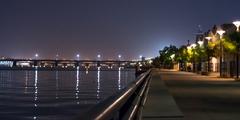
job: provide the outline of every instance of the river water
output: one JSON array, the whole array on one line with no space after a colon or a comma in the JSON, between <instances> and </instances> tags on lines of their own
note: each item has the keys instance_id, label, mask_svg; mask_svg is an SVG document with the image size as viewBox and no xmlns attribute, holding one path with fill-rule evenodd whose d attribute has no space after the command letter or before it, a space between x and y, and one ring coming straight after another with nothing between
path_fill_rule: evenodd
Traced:
<instances>
[{"instance_id":1,"label":"river water","mask_svg":"<svg viewBox=\"0 0 240 120\"><path fill-rule=\"evenodd\" d=\"M121 69L112 71L102 71L99 69L96 71L78 71L80 70L72 71L38 71L37 69L34 71L8 71L0 70L0 120L24 120L29 119L33 120L37 119L42 120L51 120L70 119L84 111L88 108L99 103L110 96L115 94L126 87L129 83L135 80L135 71L130 69L126 70Z\"/></svg>"}]
</instances>

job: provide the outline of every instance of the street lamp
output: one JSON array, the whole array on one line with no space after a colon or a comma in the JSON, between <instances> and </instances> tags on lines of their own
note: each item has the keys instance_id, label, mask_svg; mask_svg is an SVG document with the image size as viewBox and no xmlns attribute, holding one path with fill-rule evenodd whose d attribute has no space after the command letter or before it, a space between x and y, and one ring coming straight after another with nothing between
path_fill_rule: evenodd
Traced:
<instances>
[{"instance_id":1,"label":"street lamp","mask_svg":"<svg viewBox=\"0 0 240 120\"><path fill-rule=\"evenodd\" d=\"M208 68L207 72L210 72L210 68L211 70L210 65L210 57L209 53L210 51L208 45L207 48L207 58L208 56L207 60L208 58L207 62L208 60L208 65L207 70ZM211 42L212 37L209 36L204 38L209 41L206 42L208 43L210 40Z\"/></svg>"},{"instance_id":2,"label":"street lamp","mask_svg":"<svg viewBox=\"0 0 240 120\"><path fill-rule=\"evenodd\" d=\"M203 41L198 41L198 43L200 46L200 48L203 44Z\"/></svg>"},{"instance_id":3,"label":"street lamp","mask_svg":"<svg viewBox=\"0 0 240 120\"><path fill-rule=\"evenodd\" d=\"M197 67L198 71L201 71L202 73L202 63L203 65L202 60L202 56L203 55L199 54L199 60L198 69ZM200 40L196 43L198 43L200 50L202 47L204 42L201 40Z\"/></svg>"},{"instance_id":4,"label":"street lamp","mask_svg":"<svg viewBox=\"0 0 240 120\"><path fill-rule=\"evenodd\" d=\"M190 44L192 45L190 46L193 52L193 71L194 73L196 68L195 61L195 50L194 50L196 46L195 42L194 44Z\"/></svg>"},{"instance_id":5,"label":"street lamp","mask_svg":"<svg viewBox=\"0 0 240 120\"><path fill-rule=\"evenodd\" d=\"M217 33L220 35L220 39L222 39L223 35L225 32L224 30L220 29L216 31L218 32Z\"/></svg>"},{"instance_id":6,"label":"street lamp","mask_svg":"<svg viewBox=\"0 0 240 120\"><path fill-rule=\"evenodd\" d=\"M196 46L195 42L194 44L193 44L190 46L194 49Z\"/></svg>"},{"instance_id":7,"label":"street lamp","mask_svg":"<svg viewBox=\"0 0 240 120\"><path fill-rule=\"evenodd\" d=\"M213 37L205 37L205 40L206 38L209 42L212 38Z\"/></svg>"},{"instance_id":8,"label":"street lamp","mask_svg":"<svg viewBox=\"0 0 240 120\"><path fill-rule=\"evenodd\" d=\"M193 53L193 62L192 60L193 64L193 72L195 72L195 50L194 50L197 45L195 44L191 44L191 45L187 47L187 49L192 51Z\"/></svg>"},{"instance_id":9,"label":"street lamp","mask_svg":"<svg viewBox=\"0 0 240 120\"><path fill-rule=\"evenodd\" d=\"M237 66L236 73L237 71L236 78L238 81L239 77L239 44L237 44L237 53L236 58ZM234 21L233 23L237 28L237 32L239 32L240 22L240 21Z\"/></svg>"},{"instance_id":10,"label":"street lamp","mask_svg":"<svg viewBox=\"0 0 240 120\"><path fill-rule=\"evenodd\" d=\"M233 23L237 28L237 32L239 32L240 22L240 21L234 21Z\"/></svg>"},{"instance_id":11,"label":"street lamp","mask_svg":"<svg viewBox=\"0 0 240 120\"><path fill-rule=\"evenodd\" d=\"M217 32L220 36L220 49L221 53L220 58L220 77L222 77L222 63L224 62L223 57L224 59L223 53L223 49L222 40L223 34L226 32L224 30L220 29L218 30L217 31Z\"/></svg>"}]
</instances>

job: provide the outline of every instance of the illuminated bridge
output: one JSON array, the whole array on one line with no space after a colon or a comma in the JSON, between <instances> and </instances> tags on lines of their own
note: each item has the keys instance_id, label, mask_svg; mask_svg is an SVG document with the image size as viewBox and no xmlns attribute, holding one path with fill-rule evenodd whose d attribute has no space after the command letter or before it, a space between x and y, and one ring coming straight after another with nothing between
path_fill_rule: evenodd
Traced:
<instances>
[{"instance_id":1,"label":"illuminated bridge","mask_svg":"<svg viewBox=\"0 0 240 120\"><path fill-rule=\"evenodd\" d=\"M97 67L105 68L108 69L112 69L122 67L131 68L136 66L137 65L143 65L149 62L145 61L129 61L111 60L60 60L42 59L1 59L0 62L0 68L31 68L35 67L44 68L62 68L66 69L77 68L77 67L81 69L93 69Z\"/></svg>"}]
</instances>

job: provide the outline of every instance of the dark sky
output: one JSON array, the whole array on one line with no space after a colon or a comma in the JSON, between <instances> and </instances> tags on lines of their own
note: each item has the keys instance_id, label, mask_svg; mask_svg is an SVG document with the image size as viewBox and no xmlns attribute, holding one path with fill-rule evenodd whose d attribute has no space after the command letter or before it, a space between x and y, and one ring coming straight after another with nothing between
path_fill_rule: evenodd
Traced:
<instances>
[{"instance_id":1,"label":"dark sky","mask_svg":"<svg viewBox=\"0 0 240 120\"><path fill-rule=\"evenodd\" d=\"M5 56L22 58L25 57L29 58L33 57L35 53L39 53L40 58L54 58L57 52L63 58L73 59L76 54L80 53L82 59L95 59L97 54L102 54L103 59L114 59L119 53L126 59L138 58L141 53L144 56L149 57L158 55L158 50L169 44L181 45L187 43L187 40L194 41L194 34L197 30L199 23L205 32L215 24L220 24L233 21L240 18L240 14L239 10L240 0L64 0L0 0L0 56Z\"/></svg>"}]
</instances>

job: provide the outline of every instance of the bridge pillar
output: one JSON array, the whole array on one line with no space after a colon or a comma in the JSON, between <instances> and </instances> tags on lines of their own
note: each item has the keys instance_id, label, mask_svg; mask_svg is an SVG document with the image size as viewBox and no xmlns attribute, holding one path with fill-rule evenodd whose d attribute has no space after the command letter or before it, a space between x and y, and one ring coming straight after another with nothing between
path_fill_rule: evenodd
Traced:
<instances>
[{"instance_id":1,"label":"bridge pillar","mask_svg":"<svg viewBox=\"0 0 240 120\"><path fill-rule=\"evenodd\" d=\"M100 61L97 61L97 67L101 67Z\"/></svg>"},{"instance_id":2,"label":"bridge pillar","mask_svg":"<svg viewBox=\"0 0 240 120\"><path fill-rule=\"evenodd\" d=\"M84 65L87 70L89 67L89 63L85 63Z\"/></svg>"},{"instance_id":3,"label":"bridge pillar","mask_svg":"<svg viewBox=\"0 0 240 120\"><path fill-rule=\"evenodd\" d=\"M38 66L38 61L36 60L34 60L34 65L35 67Z\"/></svg>"},{"instance_id":4,"label":"bridge pillar","mask_svg":"<svg viewBox=\"0 0 240 120\"><path fill-rule=\"evenodd\" d=\"M63 63L64 68L68 67L67 66L67 63Z\"/></svg>"},{"instance_id":5,"label":"bridge pillar","mask_svg":"<svg viewBox=\"0 0 240 120\"><path fill-rule=\"evenodd\" d=\"M118 67L121 67L121 62L119 60L118 65Z\"/></svg>"},{"instance_id":6,"label":"bridge pillar","mask_svg":"<svg viewBox=\"0 0 240 120\"><path fill-rule=\"evenodd\" d=\"M108 66L111 70L113 66L113 64L109 63L111 64L108 64Z\"/></svg>"},{"instance_id":7,"label":"bridge pillar","mask_svg":"<svg viewBox=\"0 0 240 120\"><path fill-rule=\"evenodd\" d=\"M75 67L79 67L79 63L81 62L77 61L75 64Z\"/></svg>"},{"instance_id":8,"label":"bridge pillar","mask_svg":"<svg viewBox=\"0 0 240 120\"><path fill-rule=\"evenodd\" d=\"M15 60L14 59L12 67L17 67L17 61Z\"/></svg>"},{"instance_id":9,"label":"bridge pillar","mask_svg":"<svg viewBox=\"0 0 240 120\"><path fill-rule=\"evenodd\" d=\"M60 63L56 60L55 59L54 66L54 67L58 67L58 63Z\"/></svg>"}]
</instances>

